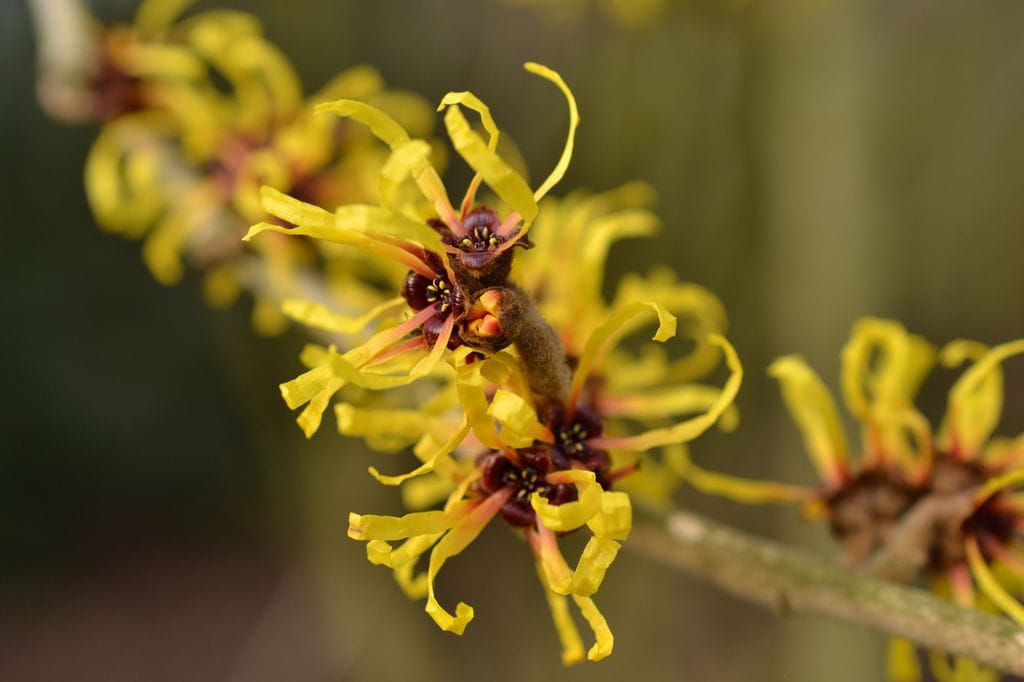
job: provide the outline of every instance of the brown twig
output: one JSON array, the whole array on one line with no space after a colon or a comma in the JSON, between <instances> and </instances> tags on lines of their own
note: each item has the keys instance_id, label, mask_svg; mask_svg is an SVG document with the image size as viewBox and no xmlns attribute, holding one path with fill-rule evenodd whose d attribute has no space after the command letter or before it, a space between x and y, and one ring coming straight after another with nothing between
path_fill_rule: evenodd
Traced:
<instances>
[{"instance_id":1,"label":"brown twig","mask_svg":"<svg viewBox=\"0 0 1024 682\"><path fill-rule=\"evenodd\" d=\"M925 647L965 656L1007 673L1024 675L1024 631L1007 619L963 608L921 590L883 581L837 567L830 562L776 542L764 540L686 512L672 512L661 525L642 525L635 528L626 546L636 552L711 583L736 596L781 613L814 613L877 629L891 635L909 638Z\"/></svg>"}]
</instances>

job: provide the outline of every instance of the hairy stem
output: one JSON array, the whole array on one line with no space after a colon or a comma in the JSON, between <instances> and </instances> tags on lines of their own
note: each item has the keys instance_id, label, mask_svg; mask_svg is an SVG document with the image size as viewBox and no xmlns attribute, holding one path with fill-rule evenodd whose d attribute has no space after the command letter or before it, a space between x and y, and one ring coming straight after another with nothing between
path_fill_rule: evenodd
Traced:
<instances>
[{"instance_id":1,"label":"hairy stem","mask_svg":"<svg viewBox=\"0 0 1024 682\"><path fill-rule=\"evenodd\" d=\"M571 372L565 358L565 353L557 334L538 311L530 296L516 286L501 287L501 296L498 316L503 332L515 346L522 360L521 365L526 379L539 402L538 407L542 409L555 405L565 404L568 398L571 379Z\"/></svg>"},{"instance_id":2,"label":"hairy stem","mask_svg":"<svg viewBox=\"0 0 1024 682\"><path fill-rule=\"evenodd\" d=\"M1024 631L1009 620L960 607L918 589L887 582L839 568L828 561L775 542L764 540L686 512L673 512L665 518L662 526L645 525L635 528L626 546L636 552L715 585L736 596L780 613L814 613L870 627L888 634L912 639L925 647L968 657L1003 672L1024 675Z\"/></svg>"}]
</instances>

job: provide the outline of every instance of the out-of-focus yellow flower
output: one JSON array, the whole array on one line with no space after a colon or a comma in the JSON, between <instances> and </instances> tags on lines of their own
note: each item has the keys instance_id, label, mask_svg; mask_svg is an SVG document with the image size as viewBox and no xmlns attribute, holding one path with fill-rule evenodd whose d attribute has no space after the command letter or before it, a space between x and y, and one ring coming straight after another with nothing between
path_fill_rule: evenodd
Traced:
<instances>
[{"instance_id":1,"label":"out-of-focus yellow flower","mask_svg":"<svg viewBox=\"0 0 1024 682\"><path fill-rule=\"evenodd\" d=\"M823 481L807 511L814 515L827 515L833 534L843 543L848 563L861 564L879 550L919 553L922 566L919 579L962 605L1001 611L1024 626L1024 545L1020 531L1024 524L1024 493L1017 491L1024 483L1024 438L1004 439L992 437L1001 415L1003 396L1002 361L1024 352L1024 341L1016 341L989 348L977 342L958 340L939 350L893 321L869 318L858 321L842 354L841 388L847 407L862 428L862 445L858 456L853 456L837 406L821 379L798 355L781 357L768 370L779 381L785 401L802 435L811 461ZM937 360L948 367L971 363L949 391L947 411L937 431L914 406L915 395ZM943 680L993 680L999 677L965 658L950 662L937 653L930 658L934 675ZM893 679L920 680L915 649L901 640L891 647ZM922 524L903 524L922 500L946 505L951 512Z\"/></svg>"},{"instance_id":2,"label":"out-of-focus yellow flower","mask_svg":"<svg viewBox=\"0 0 1024 682\"><path fill-rule=\"evenodd\" d=\"M344 353L330 352L319 356L320 362L296 380L282 385L282 393L291 408L307 405L299 419L308 436L314 432L331 397L347 383L374 389L402 386L433 372L448 349L500 334L490 310L477 305L480 295L488 288L505 284L512 265L513 247L530 245L525 238L538 212L538 203L563 176L571 158L578 115L573 95L558 74L544 66L528 62L525 69L555 84L565 96L569 107L569 132L561 157L548 177L534 190L496 151L500 133L486 105L470 92L451 92L443 97L438 110L446 110L444 121L455 150L476 172L457 211L452 205L438 172L430 161L431 147L425 140L412 138L406 128L382 110L362 101L343 99L319 105L316 110L361 122L392 150L379 172L379 205L349 203L332 212L269 188L263 189L263 207L277 222L262 222L252 226L245 240L266 232L307 237L366 253L409 269L395 304L405 300L413 314L410 318L388 328L373 316L360 318L367 325L375 323L380 332ZM502 219L496 210L476 205L477 190L485 182L511 209ZM461 110L463 106L478 113L488 137L487 142L471 128ZM409 201L401 192L411 178L427 203ZM301 320L319 328L331 312L321 308L308 308L317 312ZM381 368L382 361L398 359Z\"/></svg>"},{"instance_id":3,"label":"out-of-focus yellow flower","mask_svg":"<svg viewBox=\"0 0 1024 682\"><path fill-rule=\"evenodd\" d=\"M105 27L89 15L81 0L29 0L36 22L39 47L39 98L44 109L56 119L71 121L93 120L110 121L131 112L157 108L168 99L164 87L173 89L182 82L201 82L207 76L207 67L200 58L169 33L173 22L195 0L145 0L139 7L133 24Z\"/></svg>"},{"instance_id":4,"label":"out-of-focus yellow flower","mask_svg":"<svg viewBox=\"0 0 1024 682\"><path fill-rule=\"evenodd\" d=\"M223 10L208 11L173 24L186 3L151 0L140 7L135 25L108 30L116 49L115 72L130 74L133 91L139 93L132 107L123 107L101 133L90 154L86 169L86 191L98 222L107 229L132 237L145 237L142 256L158 281L175 284L183 275L185 258L207 271L205 290L211 305L226 306L245 288L255 295L254 321L258 330L273 334L287 323L280 306L283 298L298 297L329 302L322 271L341 278L346 288L370 292L349 273L368 266L337 268L323 262L340 259L351 265L350 257L294 240L267 237L250 250L238 240L247 225L268 217L261 207L259 189L263 184L327 206L368 199L376 193L375 179L388 157L384 147L360 127L313 113L316 102L342 97L360 97L384 109L420 136L429 132L432 122L428 106L415 96L386 89L377 71L360 66L341 73L304 104L299 80L285 57L262 36L259 21L246 13ZM375 269L372 279L401 276L385 267ZM346 298L341 305L356 306L363 301ZM216 76L227 84L226 92L213 81Z\"/></svg>"}]
</instances>

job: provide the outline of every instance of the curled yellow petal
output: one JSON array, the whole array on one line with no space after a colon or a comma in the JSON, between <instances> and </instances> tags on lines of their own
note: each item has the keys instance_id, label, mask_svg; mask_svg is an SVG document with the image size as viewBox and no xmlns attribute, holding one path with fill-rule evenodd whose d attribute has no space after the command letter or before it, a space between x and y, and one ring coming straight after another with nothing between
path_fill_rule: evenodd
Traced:
<instances>
[{"instance_id":1,"label":"curled yellow petal","mask_svg":"<svg viewBox=\"0 0 1024 682\"><path fill-rule=\"evenodd\" d=\"M501 425L498 435L503 443L514 448L523 448L531 446L535 440L543 438L548 430L538 421L535 407L518 394L501 388L496 391L486 413Z\"/></svg>"},{"instance_id":2,"label":"curled yellow petal","mask_svg":"<svg viewBox=\"0 0 1024 682\"><path fill-rule=\"evenodd\" d=\"M519 214L528 225L538 214L538 206L526 181L492 150L486 145L478 134L474 132L458 106L452 106L447 111L444 117L445 126L456 150L466 162L494 191L511 209Z\"/></svg>"},{"instance_id":3,"label":"curled yellow petal","mask_svg":"<svg viewBox=\"0 0 1024 682\"><path fill-rule=\"evenodd\" d=\"M666 388L657 388L641 393L622 395L607 395L599 397L602 413L615 416L649 419L661 418L702 411L714 404L721 394L721 388L697 384L685 384ZM723 414L719 426L724 431L731 431L736 428L739 418L739 413L734 404L729 406Z\"/></svg>"},{"instance_id":4,"label":"curled yellow petal","mask_svg":"<svg viewBox=\"0 0 1024 682\"><path fill-rule=\"evenodd\" d=\"M608 316L591 334L587 341L574 374L570 394L569 405L574 406L591 371L604 357L621 335L625 326L635 318L652 312L656 314L658 319L658 327L653 337L656 341L662 342L674 336L676 329L676 318L658 303L636 301L617 307Z\"/></svg>"},{"instance_id":5,"label":"curled yellow petal","mask_svg":"<svg viewBox=\"0 0 1024 682\"><path fill-rule=\"evenodd\" d=\"M588 660L599 661L611 654L614 646L614 637L605 619L591 598L572 594L572 598L580 610L584 618L594 633L596 642L588 651Z\"/></svg>"},{"instance_id":6,"label":"curled yellow petal","mask_svg":"<svg viewBox=\"0 0 1024 682\"><path fill-rule=\"evenodd\" d=\"M474 615L473 607L459 601L454 616L444 609L436 599L434 585L438 573L448 559L462 552L469 544L473 542L486 525L501 508L512 494L511 488L492 495L479 504L466 515L436 544L431 552L427 574L427 601L425 609L441 629L461 635Z\"/></svg>"},{"instance_id":7,"label":"curled yellow petal","mask_svg":"<svg viewBox=\"0 0 1024 682\"><path fill-rule=\"evenodd\" d=\"M1024 607L1000 585L990 570L978 546L976 538L968 535L965 539L965 548L968 564L973 575L983 593L1001 610L1020 625L1024 627Z\"/></svg>"},{"instance_id":8,"label":"curled yellow petal","mask_svg":"<svg viewBox=\"0 0 1024 682\"><path fill-rule=\"evenodd\" d=\"M486 381L482 374L481 363L476 362L472 364L458 366L456 372L456 384L459 398L466 416L470 423L474 433L483 445L491 449L498 449L502 448L502 442L498 435L494 420L488 413L490 407L486 394ZM461 348L455 354L460 354Z\"/></svg>"},{"instance_id":9,"label":"curled yellow petal","mask_svg":"<svg viewBox=\"0 0 1024 682\"><path fill-rule=\"evenodd\" d=\"M555 593L549 585L542 565L538 562L535 567L545 595L562 649L561 658L563 665L570 666L583 660L584 653L582 639L569 611L567 597Z\"/></svg>"},{"instance_id":10,"label":"curled yellow petal","mask_svg":"<svg viewBox=\"0 0 1024 682\"><path fill-rule=\"evenodd\" d=\"M592 472L579 472L591 475L582 482L577 484L579 495L578 500L558 505L551 505L546 498L537 493L533 493L530 498L531 505L543 526L553 531L560 532L573 530L584 525L596 515L601 509L602 490L594 481ZM549 476L548 480L555 480Z\"/></svg>"},{"instance_id":11,"label":"curled yellow petal","mask_svg":"<svg viewBox=\"0 0 1024 682\"><path fill-rule=\"evenodd\" d=\"M437 112L441 112L451 105L458 105L465 106L480 115L482 124L489 137L487 146L492 152L496 149L500 136L500 132L487 105L472 93L468 91L450 92L445 95L437 108Z\"/></svg>"},{"instance_id":12,"label":"curled yellow petal","mask_svg":"<svg viewBox=\"0 0 1024 682\"><path fill-rule=\"evenodd\" d=\"M726 334L728 321L723 304L714 294L705 288L694 284L677 282L674 272L666 268L656 268L647 277L631 273L621 279L613 304L617 306L629 301L644 300L656 300L679 319L679 335L691 338L695 344L688 353L670 362L662 372L661 383L679 383L692 381L711 372L719 362L721 355L719 349L706 342L708 333Z\"/></svg>"},{"instance_id":13,"label":"curled yellow petal","mask_svg":"<svg viewBox=\"0 0 1024 682\"><path fill-rule=\"evenodd\" d=\"M289 409L295 409L309 401L316 395L327 387L335 378L326 364L319 364L294 379L279 386L283 398Z\"/></svg>"},{"instance_id":14,"label":"curled yellow petal","mask_svg":"<svg viewBox=\"0 0 1024 682\"><path fill-rule=\"evenodd\" d=\"M500 132L490 112L489 107L469 91L450 92L445 95L437 108L438 113L452 105L459 105L464 106L480 114L482 124L489 136L487 144L488 151L495 152L500 138ZM464 215L472 207L479 185L482 180L480 173L476 173L472 179L463 201L461 210Z\"/></svg>"},{"instance_id":15,"label":"curled yellow petal","mask_svg":"<svg viewBox=\"0 0 1024 682\"><path fill-rule=\"evenodd\" d=\"M311 399L296 420L307 439L311 438L319 428L322 422L322 417L330 401L334 396L344 385L344 380L335 378Z\"/></svg>"},{"instance_id":16,"label":"curled yellow petal","mask_svg":"<svg viewBox=\"0 0 1024 682\"><path fill-rule=\"evenodd\" d=\"M778 380L786 406L801 432L806 448L815 467L829 488L838 486L845 474L848 460L848 445L843 425L832 395L816 373L798 356L792 355L777 359L768 369L768 374Z\"/></svg>"},{"instance_id":17,"label":"curled yellow petal","mask_svg":"<svg viewBox=\"0 0 1024 682\"><path fill-rule=\"evenodd\" d=\"M1009 488L1019 485L1024 484L1024 471L1019 470L1009 472L988 480L975 494L974 499L974 503L976 507L982 504L997 493Z\"/></svg>"},{"instance_id":18,"label":"curled yellow petal","mask_svg":"<svg viewBox=\"0 0 1024 682\"><path fill-rule=\"evenodd\" d=\"M423 140L410 140L396 146L380 170L379 192L382 206L386 208L390 207L396 196L401 185L413 172L415 168L419 167L428 160L431 153L431 146Z\"/></svg>"},{"instance_id":19,"label":"curled yellow petal","mask_svg":"<svg viewBox=\"0 0 1024 682\"><path fill-rule=\"evenodd\" d=\"M351 118L367 126L373 135L394 149L410 140L407 131L392 118L382 111L365 103L349 99L343 99L317 105L315 112L330 112L343 117ZM450 227L460 224L451 204L443 184L436 170L432 167L427 159L422 159L412 165L411 174L425 197L432 202L441 219Z\"/></svg>"},{"instance_id":20,"label":"curled yellow petal","mask_svg":"<svg viewBox=\"0 0 1024 682\"><path fill-rule=\"evenodd\" d=\"M440 235L429 226L376 206L360 204L351 204L340 207L333 214L315 206L289 196L269 186L265 186L260 189L263 210L298 227L275 230L287 234L300 234L356 246L366 243L358 237L364 235L379 235L413 241L429 249L439 253L443 251ZM247 241L260 231L255 225L246 236Z\"/></svg>"},{"instance_id":21,"label":"curled yellow petal","mask_svg":"<svg viewBox=\"0 0 1024 682\"><path fill-rule=\"evenodd\" d=\"M534 544L534 549L544 576L544 582L554 593L568 596L573 578L573 572L568 565L558 546L556 534L551 530L542 524L537 529L537 540Z\"/></svg>"},{"instance_id":22,"label":"curled yellow petal","mask_svg":"<svg viewBox=\"0 0 1024 682\"><path fill-rule=\"evenodd\" d=\"M282 311L289 318L304 325L329 332L348 335L357 333L363 330L372 322L383 315L400 309L405 306L405 300L400 297L387 300L360 316L356 317L337 314L324 305L312 301L300 299L285 299L282 303Z\"/></svg>"},{"instance_id":23,"label":"curled yellow petal","mask_svg":"<svg viewBox=\"0 0 1024 682\"><path fill-rule=\"evenodd\" d=\"M369 445L377 450L392 452L404 449L432 431L437 420L431 415L420 410L363 408L347 403L340 403L335 406L335 414L339 433L345 436L366 438Z\"/></svg>"},{"instance_id":24,"label":"curled yellow petal","mask_svg":"<svg viewBox=\"0 0 1024 682\"><path fill-rule=\"evenodd\" d=\"M717 400L703 413L685 420L670 427L653 429L635 436L618 438L602 438L589 441L594 447L614 448L643 451L655 447L688 442L698 437L714 425L734 400L742 383L743 369L735 350L725 338L718 335L709 335L709 341L724 351L730 375Z\"/></svg>"},{"instance_id":25,"label":"curled yellow petal","mask_svg":"<svg viewBox=\"0 0 1024 682\"><path fill-rule=\"evenodd\" d=\"M291 228L265 222L258 223L250 227L243 240L248 242L264 231L278 232L282 234L307 236L357 248L368 253L392 259L419 273L432 278L436 275L421 259L400 247L354 230L338 227L333 222L329 225L301 225Z\"/></svg>"},{"instance_id":26,"label":"curled yellow petal","mask_svg":"<svg viewBox=\"0 0 1024 682\"><path fill-rule=\"evenodd\" d=\"M90 206L100 226L114 232L136 237L145 232L165 207L166 197L159 171L166 163L157 131L151 128L149 118L138 115L123 118L105 127L91 148L85 165L85 187Z\"/></svg>"},{"instance_id":27,"label":"curled yellow petal","mask_svg":"<svg viewBox=\"0 0 1024 682\"><path fill-rule=\"evenodd\" d=\"M441 534L414 537L406 541L399 550L392 552L393 556L409 548L409 559L402 559L396 562L393 569L395 579L403 593L409 598L415 600L423 599L427 596L428 588L426 572L416 573L416 559L432 547L440 539Z\"/></svg>"},{"instance_id":28,"label":"curled yellow petal","mask_svg":"<svg viewBox=\"0 0 1024 682\"><path fill-rule=\"evenodd\" d=\"M602 492L600 511L587 522L594 535L588 542L578 561L567 591L582 596L591 596L598 591L608 569L615 559L620 548L619 541L625 540L631 530L632 520L632 510L629 496L623 492L613 491Z\"/></svg>"},{"instance_id":29,"label":"curled yellow petal","mask_svg":"<svg viewBox=\"0 0 1024 682\"><path fill-rule=\"evenodd\" d=\"M569 587L568 592L574 595L591 596L598 591L608 569L615 559L620 548L620 543L606 538L591 537L588 541L580 558Z\"/></svg>"},{"instance_id":30,"label":"curled yellow petal","mask_svg":"<svg viewBox=\"0 0 1024 682\"><path fill-rule=\"evenodd\" d=\"M1024 353L1024 339L995 346L961 376L950 391L947 412L949 435L953 442L965 455L974 456L995 429L1001 415L1003 401L1001 363L1013 356Z\"/></svg>"},{"instance_id":31,"label":"curled yellow petal","mask_svg":"<svg viewBox=\"0 0 1024 682\"><path fill-rule=\"evenodd\" d=\"M377 481L385 485L395 486L400 485L410 479L430 473L464 441L469 432L468 422L464 420L462 426L444 443L417 468L403 475L391 476L380 474L376 468L370 467L369 472Z\"/></svg>"},{"instance_id":32,"label":"curled yellow petal","mask_svg":"<svg viewBox=\"0 0 1024 682\"><path fill-rule=\"evenodd\" d=\"M300 226L330 229L335 226L335 218L332 213L312 204L296 199L273 187L264 185L260 189L261 207L268 213L289 223Z\"/></svg>"},{"instance_id":33,"label":"curled yellow petal","mask_svg":"<svg viewBox=\"0 0 1024 682\"><path fill-rule=\"evenodd\" d=\"M935 349L924 338L908 333L899 323L873 318L866 318L857 322L849 340L842 352L841 384L846 401L851 412L865 423L875 421L876 415L891 409L903 408L911 403L921 383L934 363Z\"/></svg>"},{"instance_id":34,"label":"curled yellow petal","mask_svg":"<svg viewBox=\"0 0 1024 682\"><path fill-rule=\"evenodd\" d=\"M678 452L674 465L680 476L696 489L705 494L716 495L744 504L809 502L816 494L811 489L774 482L748 479L706 470L693 463L687 452Z\"/></svg>"},{"instance_id":35,"label":"curled yellow petal","mask_svg":"<svg viewBox=\"0 0 1024 682\"><path fill-rule=\"evenodd\" d=\"M566 98L569 109L569 130L563 151L554 169L533 194L535 201L540 201L563 177L568 168L573 152L575 135L579 120L579 115L576 101L571 91L558 73L551 69L538 63L528 62L523 66L527 71L543 78L555 84ZM520 211L521 216L527 217Z\"/></svg>"},{"instance_id":36,"label":"curled yellow petal","mask_svg":"<svg viewBox=\"0 0 1024 682\"><path fill-rule=\"evenodd\" d=\"M390 541L443 532L452 528L466 518L473 506L471 502L464 502L447 511L436 510L410 513L400 517L377 515L362 515L350 512L349 518L348 537L357 540L377 540Z\"/></svg>"}]
</instances>

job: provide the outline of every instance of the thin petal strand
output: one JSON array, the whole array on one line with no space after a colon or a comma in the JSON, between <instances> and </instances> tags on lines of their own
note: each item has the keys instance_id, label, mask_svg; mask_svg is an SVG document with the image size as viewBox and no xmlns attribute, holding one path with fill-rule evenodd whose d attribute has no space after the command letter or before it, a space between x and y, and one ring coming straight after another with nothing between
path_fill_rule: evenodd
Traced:
<instances>
[{"instance_id":1,"label":"thin petal strand","mask_svg":"<svg viewBox=\"0 0 1024 682\"><path fill-rule=\"evenodd\" d=\"M792 355L777 359L768 369L768 374L778 380L786 406L801 432L807 450L813 463L827 486L836 488L842 481L848 466L848 442L836 404L831 394L818 375L798 356Z\"/></svg>"},{"instance_id":2,"label":"thin petal strand","mask_svg":"<svg viewBox=\"0 0 1024 682\"><path fill-rule=\"evenodd\" d=\"M978 546L977 541L972 535L965 539L965 549L970 570L983 593L1000 609L1020 625L1024 627L1024 607L1001 586L992 573L985 561Z\"/></svg>"},{"instance_id":3,"label":"thin petal strand","mask_svg":"<svg viewBox=\"0 0 1024 682\"><path fill-rule=\"evenodd\" d=\"M703 413L670 427L654 429L632 437L591 439L588 443L595 447L628 449L641 451L661 446L688 442L698 437L714 425L734 400L742 383L743 369L735 350L725 338L718 335L709 335L710 342L722 348L725 353L726 361L731 373L718 399Z\"/></svg>"},{"instance_id":4,"label":"thin petal strand","mask_svg":"<svg viewBox=\"0 0 1024 682\"><path fill-rule=\"evenodd\" d=\"M571 91L560 75L552 69L537 63L529 62L523 66L527 71L543 78L555 84L564 95L567 101L569 109L569 130L563 151L554 169L534 193L534 199L539 202L562 178L567 170L573 154L575 134L579 121L579 115L576 101Z\"/></svg>"}]
</instances>

